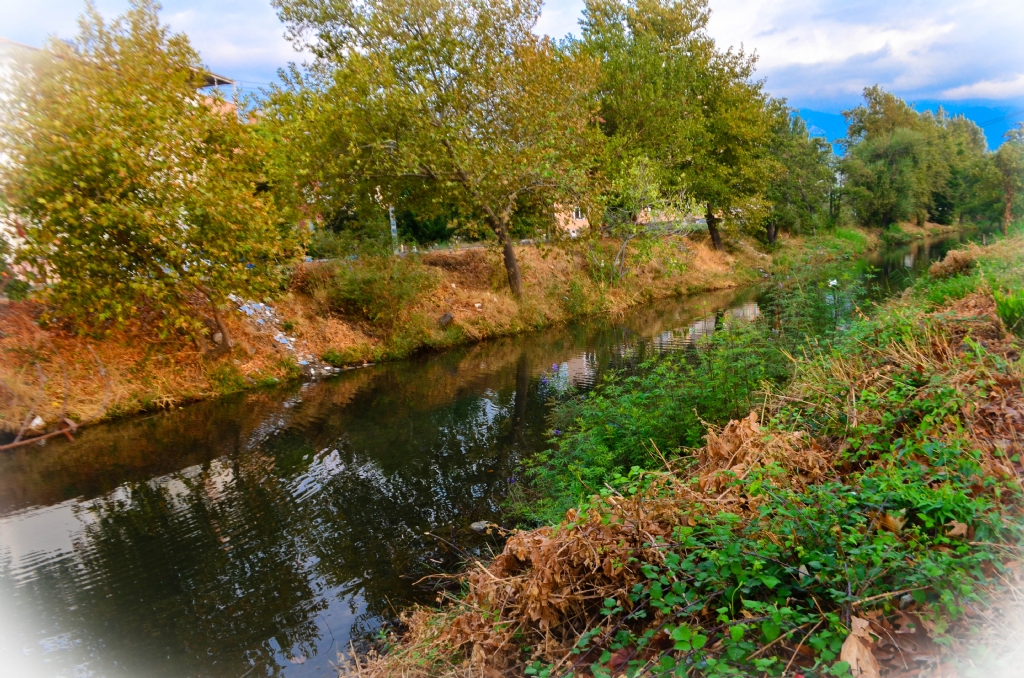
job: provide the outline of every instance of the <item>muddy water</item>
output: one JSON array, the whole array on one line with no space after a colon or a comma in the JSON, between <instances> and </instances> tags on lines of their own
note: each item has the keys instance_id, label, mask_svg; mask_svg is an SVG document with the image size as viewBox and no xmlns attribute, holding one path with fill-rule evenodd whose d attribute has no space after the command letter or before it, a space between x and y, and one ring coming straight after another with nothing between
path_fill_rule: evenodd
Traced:
<instances>
[{"instance_id":1,"label":"muddy water","mask_svg":"<svg viewBox=\"0 0 1024 678\"><path fill-rule=\"evenodd\" d=\"M329 380L254 392L88 429L75 444L53 442L0 455L0 674L26 676L328 676L337 653L412 602L429 602L434 595L425 576L455 569L467 555L486 555L492 544L468 528L476 520L500 520L500 503L516 482L517 461L545 445L545 419L552 396L570 387L588 388L606 369L633 364L654 352L680 349L720 326L724 316L753 319L758 313L755 290L722 292L657 304L613 320L604 318L397 363L352 370ZM875 261L880 297L897 290L953 242L926 242L886 253Z\"/></svg>"}]
</instances>

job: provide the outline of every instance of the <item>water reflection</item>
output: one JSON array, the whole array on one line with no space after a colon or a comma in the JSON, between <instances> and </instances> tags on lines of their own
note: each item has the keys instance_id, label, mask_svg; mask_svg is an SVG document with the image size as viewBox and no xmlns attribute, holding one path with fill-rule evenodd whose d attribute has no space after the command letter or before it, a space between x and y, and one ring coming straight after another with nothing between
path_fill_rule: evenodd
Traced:
<instances>
[{"instance_id":1,"label":"water reflection","mask_svg":"<svg viewBox=\"0 0 1024 678\"><path fill-rule=\"evenodd\" d=\"M330 381L252 393L86 430L74 446L58 442L9 452L0 462L0 665L30 676L333 676L330 663L353 636L369 631L409 602L432 600L430 587L415 583L426 575L455 568L466 555L483 554L491 545L467 528L474 520L499 520L499 507L520 458L544 446L547 403L554 393L592 386L606 369L640 362L653 353L688 347L727 323L754 320L761 312L752 293L725 292L644 308L617 320L602 319L409 361L348 372ZM905 250L875 262L885 284L906 272ZM917 270L939 247L922 244L910 262Z\"/></svg>"}]
</instances>

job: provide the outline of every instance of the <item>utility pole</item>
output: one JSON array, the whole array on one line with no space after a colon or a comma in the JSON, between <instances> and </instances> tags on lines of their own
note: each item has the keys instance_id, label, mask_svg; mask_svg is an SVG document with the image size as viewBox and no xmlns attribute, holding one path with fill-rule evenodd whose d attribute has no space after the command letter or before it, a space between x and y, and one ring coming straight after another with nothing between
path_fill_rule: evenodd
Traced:
<instances>
[{"instance_id":1,"label":"utility pole","mask_svg":"<svg viewBox=\"0 0 1024 678\"><path fill-rule=\"evenodd\" d=\"M389 206L389 211L390 225L393 244L394 254L398 255L399 249L398 238L396 221L395 219L393 206Z\"/></svg>"}]
</instances>

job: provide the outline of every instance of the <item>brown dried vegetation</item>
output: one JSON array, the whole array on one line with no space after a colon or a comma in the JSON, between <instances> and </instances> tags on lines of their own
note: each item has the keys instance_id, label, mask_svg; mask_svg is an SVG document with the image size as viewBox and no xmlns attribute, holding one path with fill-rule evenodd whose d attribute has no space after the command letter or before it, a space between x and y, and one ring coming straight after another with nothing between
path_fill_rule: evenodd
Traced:
<instances>
[{"instance_id":1,"label":"brown dried vegetation","mask_svg":"<svg viewBox=\"0 0 1024 678\"><path fill-rule=\"evenodd\" d=\"M969 272L974 266L976 259L975 253L970 250L963 250L958 249L949 251L943 259L932 263L929 268L929 273L932 277L939 278L945 278Z\"/></svg>"}]
</instances>

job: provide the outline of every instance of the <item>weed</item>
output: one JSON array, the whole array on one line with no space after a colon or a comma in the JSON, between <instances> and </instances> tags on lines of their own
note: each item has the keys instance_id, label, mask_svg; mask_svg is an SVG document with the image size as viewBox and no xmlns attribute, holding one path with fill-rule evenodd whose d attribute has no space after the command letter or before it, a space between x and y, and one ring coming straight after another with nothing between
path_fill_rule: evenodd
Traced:
<instances>
[{"instance_id":1,"label":"weed","mask_svg":"<svg viewBox=\"0 0 1024 678\"><path fill-rule=\"evenodd\" d=\"M322 293L331 310L360 317L381 328L390 331L405 312L434 281L433 273L413 257L388 257L369 257L353 262L347 262L336 265L332 271L333 275L326 282L326 290Z\"/></svg>"},{"instance_id":2,"label":"weed","mask_svg":"<svg viewBox=\"0 0 1024 678\"><path fill-rule=\"evenodd\" d=\"M219 362L208 369L207 373L211 383L218 392L224 394L236 392L245 389L246 385L244 377L239 369L233 364L229 362Z\"/></svg>"},{"instance_id":3,"label":"weed","mask_svg":"<svg viewBox=\"0 0 1024 678\"><path fill-rule=\"evenodd\" d=\"M993 293L998 313L1005 326L1011 331L1020 336L1024 337L1024 289L1019 289L1003 292L995 289Z\"/></svg>"}]
</instances>

